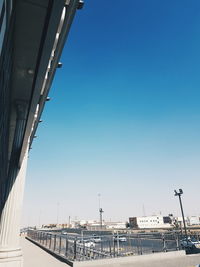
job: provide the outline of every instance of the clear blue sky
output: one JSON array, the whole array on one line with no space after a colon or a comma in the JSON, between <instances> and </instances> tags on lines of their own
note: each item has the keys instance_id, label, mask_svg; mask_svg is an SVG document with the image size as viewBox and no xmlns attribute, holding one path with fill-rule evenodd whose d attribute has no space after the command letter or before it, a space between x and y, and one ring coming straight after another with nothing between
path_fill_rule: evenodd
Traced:
<instances>
[{"instance_id":1,"label":"clear blue sky","mask_svg":"<svg viewBox=\"0 0 200 267\"><path fill-rule=\"evenodd\" d=\"M172 213L179 215L178 199L173 196L173 189L184 188L184 203L186 215L200 215L199 203L200 173L200 58L200 0L170 0L166 1L154 0L111 0L107 1L85 0L85 8L77 13L62 55L63 68L57 70L50 94L52 101L47 103L42 118L44 122L40 125L30 155L24 202L23 224L54 223L59 209L59 222L66 221L68 217L83 219L98 219L98 193L101 193L101 202L105 220L128 220L129 216L143 215L145 209L146 216L160 211L164 214Z\"/></svg>"}]
</instances>

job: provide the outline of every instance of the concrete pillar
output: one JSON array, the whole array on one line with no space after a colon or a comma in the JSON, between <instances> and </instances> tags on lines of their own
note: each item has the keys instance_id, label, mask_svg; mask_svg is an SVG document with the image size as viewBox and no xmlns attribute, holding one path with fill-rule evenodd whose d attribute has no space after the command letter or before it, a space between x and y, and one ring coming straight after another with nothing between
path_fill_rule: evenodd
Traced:
<instances>
[{"instance_id":1,"label":"concrete pillar","mask_svg":"<svg viewBox=\"0 0 200 267\"><path fill-rule=\"evenodd\" d=\"M23 265L22 252L20 246L20 218L21 214L23 197L25 177L26 173L28 153L28 147L25 155L20 169L15 180L14 181L8 196L1 215L0 224L0 267L22 267Z\"/></svg>"}]
</instances>

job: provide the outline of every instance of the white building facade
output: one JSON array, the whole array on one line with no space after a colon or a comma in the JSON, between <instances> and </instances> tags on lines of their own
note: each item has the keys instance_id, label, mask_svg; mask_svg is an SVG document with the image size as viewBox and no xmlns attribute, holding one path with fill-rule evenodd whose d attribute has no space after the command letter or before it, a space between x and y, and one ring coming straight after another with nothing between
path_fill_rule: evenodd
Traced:
<instances>
[{"instance_id":1,"label":"white building facade","mask_svg":"<svg viewBox=\"0 0 200 267\"><path fill-rule=\"evenodd\" d=\"M170 217L164 217L160 215L151 215L153 216L149 216L135 217L135 227L142 229L146 229L150 228L154 229L155 228L168 228L172 227L171 224L170 219L167 220L165 219Z\"/></svg>"}]
</instances>

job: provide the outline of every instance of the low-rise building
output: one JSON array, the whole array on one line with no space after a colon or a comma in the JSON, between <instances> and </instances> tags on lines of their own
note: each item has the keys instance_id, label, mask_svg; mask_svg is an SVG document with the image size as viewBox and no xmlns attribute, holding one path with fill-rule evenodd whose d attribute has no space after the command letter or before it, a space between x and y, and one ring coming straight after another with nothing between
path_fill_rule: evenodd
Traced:
<instances>
[{"instance_id":1,"label":"low-rise building","mask_svg":"<svg viewBox=\"0 0 200 267\"><path fill-rule=\"evenodd\" d=\"M168 216L164 216L164 217L160 215L154 215L152 216L147 216L137 217L133 217L129 218L129 223L131 228L138 228L142 229L147 228L168 228L172 227L171 224L172 222L170 217Z\"/></svg>"}]
</instances>

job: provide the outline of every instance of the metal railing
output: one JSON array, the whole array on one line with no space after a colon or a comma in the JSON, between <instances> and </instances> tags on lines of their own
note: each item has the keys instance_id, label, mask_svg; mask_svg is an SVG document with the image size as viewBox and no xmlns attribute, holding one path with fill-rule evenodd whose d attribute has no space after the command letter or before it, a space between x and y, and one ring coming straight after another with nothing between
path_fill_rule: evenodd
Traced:
<instances>
[{"instance_id":1,"label":"metal railing","mask_svg":"<svg viewBox=\"0 0 200 267\"><path fill-rule=\"evenodd\" d=\"M123 236L117 235L109 235L93 236L81 235L69 234L65 235L60 233L54 233L36 230L28 230L27 234L28 238L43 247L47 250L66 259L70 261L79 261L99 259L105 258L120 257L132 255L140 255L153 253L158 252L163 252L179 250L180 249L178 236L162 235L151 235L147 236L132 234L123 234Z\"/></svg>"}]
</instances>

